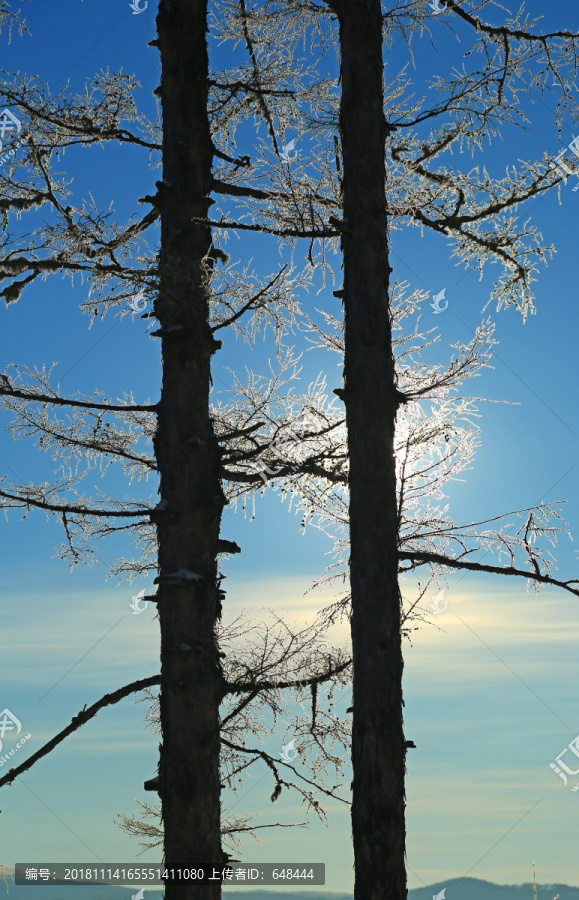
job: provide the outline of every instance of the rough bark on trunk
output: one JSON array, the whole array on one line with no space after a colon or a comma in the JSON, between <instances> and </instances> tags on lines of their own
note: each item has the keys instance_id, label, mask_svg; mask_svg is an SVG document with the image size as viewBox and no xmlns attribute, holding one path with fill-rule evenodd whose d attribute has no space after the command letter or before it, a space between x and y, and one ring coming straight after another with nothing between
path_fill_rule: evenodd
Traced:
<instances>
[{"instance_id":1,"label":"rough bark on trunk","mask_svg":"<svg viewBox=\"0 0 579 900\"><path fill-rule=\"evenodd\" d=\"M344 398L348 430L349 458L353 672L353 726L352 741L353 787L352 824L355 861L355 900L406 900L405 845L405 747L403 724L401 621L397 566L397 514L395 465L393 443L397 404L389 307L389 265L385 187L385 148L386 126L383 111L382 17L380 0L346 0L334 4L340 23L342 97L340 119L343 155L344 217L342 240L344 275L345 332Z\"/></svg>"},{"instance_id":2,"label":"rough bark on trunk","mask_svg":"<svg viewBox=\"0 0 579 900\"><path fill-rule=\"evenodd\" d=\"M160 707L162 738L159 771L164 830L164 863L168 869L201 862L219 865L222 861L220 830L219 711L221 674L214 627L219 610L216 556L222 507L225 501L221 488L219 448L213 434L209 403L211 355L219 346L209 329L209 280L202 262L211 247L210 227L192 222L192 218L207 216L211 186L212 146L207 112L208 72L206 0L161 0L157 22L162 71L160 91L163 119L163 182L157 184L161 223L160 286L154 309L161 328L163 376L157 431L154 443L160 476L161 509L154 515L159 541L158 603L161 640L161 684ZM219 882L203 884L167 884L166 900L216 900L222 895Z\"/></svg>"}]
</instances>

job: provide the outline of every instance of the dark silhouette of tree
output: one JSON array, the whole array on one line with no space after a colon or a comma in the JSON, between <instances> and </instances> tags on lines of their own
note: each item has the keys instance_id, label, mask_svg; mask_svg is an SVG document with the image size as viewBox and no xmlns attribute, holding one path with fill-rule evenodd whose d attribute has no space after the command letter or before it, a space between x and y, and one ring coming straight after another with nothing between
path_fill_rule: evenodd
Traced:
<instances>
[{"instance_id":1,"label":"dark silhouette of tree","mask_svg":"<svg viewBox=\"0 0 579 900\"><path fill-rule=\"evenodd\" d=\"M210 122L205 0L161 0L157 20L161 81L159 88L162 128L138 113L133 97L135 79L106 72L95 78L84 94L52 97L49 88L24 75L2 82L3 101L22 115L28 137L20 153L11 156L2 172L3 257L0 267L5 303L17 302L24 288L50 273L85 275L92 289L85 311L103 313L132 299L134 310L142 309L141 298L154 296L153 316L160 324L149 334L161 340L163 376L159 402L138 405L131 396L116 404L97 392L88 397L67 398L51 385L51 371L8 368L1 377L0 392L14 438L37 437L40 446L65 462L57 482L28 486L3 484L0 494L3 508L44 510L60 517L67 541L60 552L73 563L90 560L96 538L124 532L136 538L138 559L120 559L111 572L125 577L157 569L157 593L147 598L157 605L161 645L161 673L118 689L83 710L47 745L0 780L7 785L104 707L159 683L158 713L162 738L158 773L144 787L160 794L165 867L178 868L199 861L222 867L230 857L222 848L222 836L254 831L245 820L221 821L221 778L237 786L256 756L269 767L274 783L273 800L284 787L297 789L308 805L323 818L318 792L334 797L336 788L323 787L327 763L339 770L342 758L323 745L345 736L336 717L316 715L316 686L341 677L351 664L344 652L322 644L319 626L297 632L281 621L265 627L261 649L251 642L225 665L221 642L229 633L220 625L225 591L217 557L241 552L238 545L220 536L222 509L229 501L222 487L222 479L258 489L263 483L259 469L249 474L238 464L266 452L280 431L266 402L261 409L271 432L256 445L251 436L257 427L243 419L243 404L211 408L211 357L223 346L216 333L227 327L258 333L270 325L279 336L291 308L286 299L295 282L285 266L255 292L246 274L224 298L211 291L212 268L227 257L213 241L206 218L214 188L212 164L215 153ZM51 173L54 160L67 147L109 143L140 148L164 167L156 192L141 199L150 211L122 225L115 222L92 201L69 204L69 186ZM257 697L276 717L282 690L311 695L310 743L320 765L314 778L240 740L249 703ZM142 497L93 499L77 493L77 485L96 466L119 462L128 476L158 475L160 501L152 506ZM220 897L220 884L167 884L166 897ZM23 236L8 230L18 215L35 213L38 207L51 209L53 220L36 224ZM147 239L159 231L159 252L149 250ZM238 443L250 440L250 450L241 455ZM152 446L152 454L142 449L143 438ZM307 741L300 750L305 761Z\"/></svg>"}]
</instances>

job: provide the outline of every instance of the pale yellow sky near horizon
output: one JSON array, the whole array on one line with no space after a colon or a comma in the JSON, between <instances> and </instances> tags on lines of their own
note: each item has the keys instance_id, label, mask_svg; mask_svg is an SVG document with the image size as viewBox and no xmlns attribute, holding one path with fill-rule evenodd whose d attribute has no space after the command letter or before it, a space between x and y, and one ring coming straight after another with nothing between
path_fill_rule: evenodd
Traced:
<instances>
[{"instance_id":1,"label":"pale yellow sky near horizon","mask_svg":"<svg viewBox=\"0 0 579 900\"><path fill-rule=\"evenodd\" d=\"M573 597L556 591L527 592L524 580L468 577L445 591L446 609L405 642L405 728L418 749L409 751L407 788L409 884L413 887L467 874L501 883L528 882L531 862L536 861L539 882L577 883L573 838L579 800L548 767L579 730L574 680L579 634L579 607ZM15 711L32 735L31 753L63 727L80 706L133 679L155 673L158 667L158 634L152 608L134 617L128 604L138 585L25 598L30 621L24 634L16 611L5 607L3 665L18 686ZM135 841L124 837L112 823L115 810L136 811L132 797L151 800L139 790L154 761L157 740L145 735L142 725L145 703L103 713L22 779L104 859L137 851ZM314 820L309 830L284 830L282 839L263 830L263 847L247 841L242 857L262 861L294 860L325 861L328 867L327 891L346 890L352 878L348 807L330 802L330 833ZM91 856L21 784L2 795L3 824L13 823L9 834L3 828L3 861L42 856L41 849L80 860ZM308 576L279 578L235 578L230 586L226 615L230 620L243 611L256 619L266 606L287 612L298 625L313 621L316 610L334 596L326 590L307 594ZM272 807L269 780L257 772L233 800L238 815L263 809L263 821L303 821L305 812L288 793ZM86 817L59 790L64 776L71 794L86 797ZM334 629L334 642L349 642L347 622ZM25 830L31 816L43 832L41 842ZM346 797L351 776L347 766L342 780ZM40 703L39 697L59 678L63 678ZM426 606L437 593L433 588L422 601ZM151 851L139 860L157 858ZM282 732L271 738L281 744ZM3 703L12 709L13 697Z\"/></svg>"}]
</instances>

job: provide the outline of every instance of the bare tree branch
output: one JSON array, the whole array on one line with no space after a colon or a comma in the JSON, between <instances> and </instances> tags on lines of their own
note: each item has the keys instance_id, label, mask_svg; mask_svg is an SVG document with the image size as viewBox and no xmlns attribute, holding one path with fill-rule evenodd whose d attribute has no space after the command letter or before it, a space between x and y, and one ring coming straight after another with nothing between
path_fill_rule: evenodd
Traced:
<instances>
[{"instance_id":1,"label":"bare tree branch","mask_svg":"<svg viewBox=\"0 0 579 900\"><path fill-rule=\"evenodd\" d=\"M512 566L503 567L461 560L436 553L405 551L399 551L399 559L409 560L418 565L433 563L453 568L484 572L503 575L513 575L523 577L535 581L560 587L579 597L579 588L572 588L573 584L579 584L579 579L573 579L566 581L557 580L548 575L541 574L535 570L531 571L519 569Z\"/></svg>"},{"instance_id":2,"label":"bare tree branch","mask_svg":"<svg viewBox=\"0 0 579 900\"><path fill-rule=\"evenodd\" d=\"M111 693L105 695L99 700L87 708L83 708L78 714L72 718L71 723L26 760L18 766L11 768L6 775L0 778L0 788L6 784L10 784L20 775L29 769L39 760L48 754L67 737L96 715L102 708L116 703L133 693L146 689L161 682L161 676L157 675L133 682Z\"/></svg>"}]
</instances>

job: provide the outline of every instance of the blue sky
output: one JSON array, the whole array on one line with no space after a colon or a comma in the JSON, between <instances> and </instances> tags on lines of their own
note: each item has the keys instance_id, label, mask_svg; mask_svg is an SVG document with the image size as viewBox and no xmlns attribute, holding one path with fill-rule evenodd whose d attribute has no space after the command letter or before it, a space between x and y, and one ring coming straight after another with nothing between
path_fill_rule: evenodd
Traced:
<instances>
[{"instance_id":1,"label":"blue sky","mask_svg":"<svg viewBox=\"0 0 579 900\"><path fill-rule=\"evenodd\" d=\"M424 627L405 648L405 731L418 747L409 752L407 790L409 887L467 875L503 883L528 882L534 860L539 881L579 884L575 867L578 798L548 766L579 731L576 692L579 628L577 600L552 588L535 595L513 579L458 575L448 578L447 607L433 627ZM467 392L517 405L482 404L482 444L472 470L448 490L455 521L464 522L541 502L568 498L565 514L573 533L578 534L576 227L579 199L570 182L527 206L521 218L531 218L557 253L536 282L537 314L524 323L514 309L494 314L499 344L493 365ZM101 564L72 571L53 555L62 538L59 525L37 511L24 520L12 511L0 524L1 590L0 710L9 707L32 737L19 754L33 753L87 703L132 680L158 672L158 632L151 614L132 616L128 601L151 580L118 586ZM136 799L151 801L141 786L155 771L158 741L142 727L146 706L127 701L103 712L0 795L0 861L136 861L137 843L112 824L116 812L137 812ZM99 389L116 398L131 389L140 402L157 400L160 380L159 348L139 319L108 317L89 328L77 306L86 298L86 286L55 277L28 289L19 303L0 309L0 364L49 365L55 360L63 393ZM154 37L154 2L142 15L133 15L125 0L59 0L51 4L22 4L32 35L3 42L3 69L33 73L62 89L66 75L74 88L104 67L138 75L140 108L152 115L152 90L158 82L158 55L146 43ZM227 618L243 610L256 617L271 605L300 621L309 620L330 593L303 594L328 562L329 541L312 528L300 535L299 521L270 489L258 502L255 520L227 508L222 535L239 542L244 552L227 563ZM425 304L423 321L440 329L439 360L448 358L450 344L469 337L491 292L492 267L482 280L449 260L445 242L411 228L392 234L394 276L433 294L445 287L448 310L436 317ZM248 861L325 862L327 890L347 890L353 884L349 815L338 802L329 804L330 832L313 819L309 830L260 832L263 847L247 842L242 857ZM74 176L74 196L85 197L90 189L104 206L111 202L119 217L142 212L135 199L151 192L158 173L149 171L145 157L128 149L69 150L61 166ZM575 133L566 126L561 142L552 121L553 98L530 98L533 124L528 133L510 128L475 160L497 175L519 159L533 159L567 145ZM270 781L257 769L242 793L229 799L238 814L263 810L263 821L302 822L304 813L297 798L283 794L274 807L269 801ZM26 484L50 476L51 462L32 446L0 433L0 473ZM443 73L455 46L440 17L433 17L431 38L415 43L416 80ZM543 27L579 30L579 10L573 2L531 3L528 10L545 16ZM270 346L259 345L250 357L245 346L228 340L217 365L251 365L265 372ZM263 270L274 271L280 260L274 243L231 239L227 249L235 259L260 252ZM304 355L304 383L325 367L331 388L340 385L341 369L315 352ZM570 578L578 570L572 542L563 537L556 551L561 576ZM98 557L107 565L129 548L117 540L97 546ZM338 309L329 287L307 298L308 308ZM279 724L266 744L276 755L290 735ZM388 66L395 70L405 57L397 47L388 56ZM152 480L135 491L155 499L157 486ZM161 854L153 850L138 859L157 860ZM15 745L6 735L3 753ZM339 258L332 260L339 283ZM337 709L349 706L347 692Z\"/></svg>"}]
</instances>

